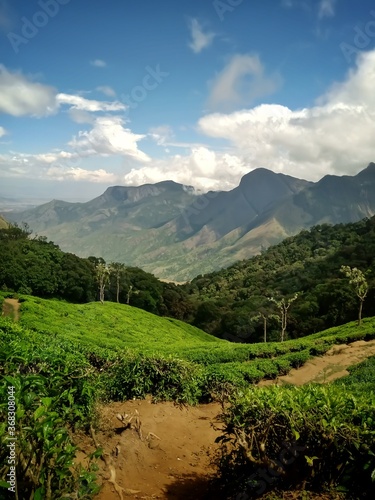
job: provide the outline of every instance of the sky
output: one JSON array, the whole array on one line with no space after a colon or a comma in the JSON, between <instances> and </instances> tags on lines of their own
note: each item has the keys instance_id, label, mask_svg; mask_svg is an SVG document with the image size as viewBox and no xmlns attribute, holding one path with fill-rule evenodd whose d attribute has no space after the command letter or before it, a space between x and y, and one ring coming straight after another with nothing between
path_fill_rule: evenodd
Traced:
<instances>
[{"instance_id":1,"label":"sky","mask_svg":"<svg viewBox=\"0 0 375 500\"><path fill-rule=\"evenodd\" d=\"M171 180L203 190L229 190L238 185L242 175L260 167L316 182L326 174L355 175L375 159L375 6L372 0L160 0L0 0L0 197L51 199L85 201L99 195L110 185L136 185Z\"/></svg>"}]
</instances>

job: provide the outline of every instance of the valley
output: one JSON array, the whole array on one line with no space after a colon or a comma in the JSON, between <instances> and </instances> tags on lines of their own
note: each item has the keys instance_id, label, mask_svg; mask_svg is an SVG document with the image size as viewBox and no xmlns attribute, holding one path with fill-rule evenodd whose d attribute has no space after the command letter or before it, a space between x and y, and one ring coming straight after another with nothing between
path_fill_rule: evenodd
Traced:
<instances>
[{"instance_id":1,"label":"valley","mask_svg":"<svg viewBox=\"0 0 375 500\"><path fill-rule=\"evenodd\" d=\"M86 203L71 203L55 200L27 211L7 213L7 217L17 223L26 222L34 233L51 239L65 251L84 257L95 255L109 261L123 262L128 266L138 266L160 278L181 282L189 280L200 274L206 274L258 254L263 250L300 231L324 223L333 224L355 222L375 214L375 164L371 163L355 176L326 176L316 183L309 182L262 168L256 169L244 176L238 187L230 191L196 193L193 188L169 181L135 187L114 186L109 188L100 196Z\"/></svg>"}]
</instances>

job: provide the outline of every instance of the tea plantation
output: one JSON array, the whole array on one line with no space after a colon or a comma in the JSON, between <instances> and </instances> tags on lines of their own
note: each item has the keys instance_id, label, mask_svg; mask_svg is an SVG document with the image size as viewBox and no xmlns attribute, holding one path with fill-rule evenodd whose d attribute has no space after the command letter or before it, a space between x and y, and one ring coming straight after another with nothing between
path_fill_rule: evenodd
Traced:
<instances>
[{"instance_id":1,"label":"tea plantation","mask_svg":"<svg viewBox=\"0 0 375 500\"><path fill-rule=\"evenodd\" d=\"M7 444L11 422L7 420L9 395L14 393L17 440L16 472L20 499L52 499L73 498L93 498L98 489L95 480L95 456L102 454L99 448L87 468L73 466L76 448L72 439L72 430L87 430L96 423L98 401L118 401L150 394L157 400L173 400L180 403L193 404L223 397L231 403L224 418L227 426L225 439L233 440L234 446L230 453L223 451L220 473L225 499L243 492L251 499L257 478L250 484L248 478L261 467L270 467L274 473L282 443L292 439L304 448L290 469L294 474L279 472L286 480L278 485L296 485L293 478L295 473L312 489L339 484L345 486L352 477L361 482L365 495L372 491L371 473L375 468L373 457L375 428L374 380L363 375L363 371L353 371L351 382L344 386L338 383L325 387L307 386L299 389L284 387L249 389L250 384L265 378L273 378L303 364L309 357L325 353L332 344L375 339L375 318L366 318L361 328L352 323L300 339L278 343L256 344L234 344L211 336L198 329L177 320L158 317L139 309L116 303L93 303L78 305L21 295L21 318L17 323L8 318L0 317L0 478L6 478L10 468ZM3 480L0 484L0 498L8 493L9 482ZM365 373L375 371L372 363Z\"/></svg>"}]
</instances>

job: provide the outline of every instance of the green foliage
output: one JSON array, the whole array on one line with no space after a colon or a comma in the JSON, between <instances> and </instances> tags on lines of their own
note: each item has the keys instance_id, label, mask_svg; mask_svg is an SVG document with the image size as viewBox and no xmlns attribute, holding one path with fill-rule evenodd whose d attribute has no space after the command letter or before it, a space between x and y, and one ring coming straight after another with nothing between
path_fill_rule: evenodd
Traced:
<instances>
[{"instance_id":1,"label":"green foliage","mask_svg":"<svg viewBox=\"0 0 375 500\"><path fill-rule=\"evenodd\" d=\"M236 498L235 494L242 493L254 498L275 486L282 489L304 489L321 492L332 487L339 487L361 492L361 498L373 498L375 487L371 475L375 467L374 449L375 445L375 400L373 391L369 393L342 389L339 385L332 384L328 386L312 385L300 387L273 387L265 389L249 389L234 397L223 415L224 433L219 439L222 443L220 466L220 479L227 498Z\"/></svg>"},{"instance_id":2,"label":"green foliage","mask_svg":"<svg viewBox=\"0 0 375 500\"><path fill-rule=\"evenodd\" d=\"M121 401L133 398L143 398L150 393L157 400L173 400L180 403L194 404L201 399L201 383L202 371L197 365L170 357L152 356L147 356L140 354L130 354L120 357L107 371L104 377L105 397L114 400Z\"/></svg>"},{"instance_id":3,"label":"green foliage","mask_svg":"<svg viewBox=\"0 0 375 500\"><path fill-rule=\"evenodd\" d=\"M32 333L9 321L0 318L0 422L0 475L4 478L9 470L9 445L8 398L10 393L14 396L15 410L14 431L17 438L14 461L20 499L36 498L53 499L68 498L69 493L76 492L78 498L91 498L98 490L91 464L88 470L73 466L77 449L70 436L69 428L89 426L95 416L94 405L98 391L97 382L90 372L89 365L83 356L76 352L73 346L64 341L50 342L46 345L44 338L38 334Z\"/></svg>"},{"instance_id":4,"label":"green foliage","mask_svg":"<svg viewBox=\"0 0 375 500\"><path fill-rule=\"evenodd\" d=\"M263 339L263 326L261 321L255 322L251 318L263 316L270 317L280 312L269 300L270 297L293 297L297 293L301 293L288 312L288 338L297 338L354 320L358 314L358 301L348 281L340 271L341 266L349 266L356 269L365 276L369 287L368 298L363 307L363 316L375 316L375 217L355 223L331 226L327 224L316 226L269 248L260 255L237 263L228 268L202 276L198 276L182 287L195 303L198 312L194 321L195 325L214 335L231 340L257 342ZM269 340L280 340L280 329L277 323L271 321L267 325L267 336Z\"/></svg>"},{"instance_id":5,"label":"green foliage","mask_svg":"<svg viewBox=\"0 0 375 500\"><path fill-rule=\"evenodd\" d=\"M94 471L75 469L72 465L76 450L67 428L88 428L95 420L95 408L98 401L122 400L152 394L156 400L171 400L189 404L223 398L234 397L227 429L236 429L236 439L246 439L256 419L260 418L262 433L267 422L274 422L279 431L277 444L268 444L270 461L279 452L282 441L298 434L307 441L309 450L304 461L296 461L296 477L305 478L314 489L320 480L333 484L338 481L344 485L357 473L357 462L363 465L361 480L368 485L368 471L375 469L371 456L365 452L372 445L374 408L366 409L363 402L373 401L374 376L366 375L366 368L352 372L356 382L351 384L358 389L360 377L363 390L354 391L346 378L350 391L342 391L342 386L335 384L325 392L305 392L303 397L292 389L274 388L267 392L248 391L248 387L263 378L273 378L303 364L312 354L323 353L333 344L375 338L375 318L365 319L362 328L353 323L304 338L277 343L237 344L218 339L176 319L162 318L130 306L113 303L70 304L61 301L22 296L20 323L0 318L0 414L0 421L4 422L7 385L12 384L17 390L18 425L21 439L18 476L24 478L23 486L29 497L38 490L42 498L63 498L66 493L77 492L79 498L90 498L96 490ZM235 479L242 486L250 470L237 441L233 441L232 455L223 455L222 476L229 485L233 478L225 475L230 463ZM4 452L0 452L0 469L3 474L7 469ZM1 440L5 438L5 426L0 425ZM348 443L349 456L344 449L344 441ZM337 466L343 473L337 478ZM243 396L233 396L241 390ZM349 419L349 409L353 416Z\"/></svg>"}]
</instances>

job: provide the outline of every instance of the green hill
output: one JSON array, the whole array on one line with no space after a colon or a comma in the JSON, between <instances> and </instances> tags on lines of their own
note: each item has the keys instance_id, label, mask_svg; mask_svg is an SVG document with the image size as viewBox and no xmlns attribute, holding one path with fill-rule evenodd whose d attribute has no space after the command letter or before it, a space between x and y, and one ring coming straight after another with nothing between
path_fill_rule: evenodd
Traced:
<instances>
[{"instance_id":1,"label":"green hill","mask_svg":"<svg viewBox=\"0 0 375 500\"><path fill-rule=\"evenodd\" d=\"M302 365L309 357L321 354L328 350L332 344L375 338L375 318L366 318L361 329L354 323L332 328L303 338L282 342L275 342L248 344L231 342L214 337L197 328L175 319L157 316L137 308L121 304L107 302L103 304L96 302L80 305L72 304L60 301L42 299L30 296L23 296L21 308L21 325L55 341L60 339L90 349L96 349L113 354L121 354L128 350L148 356L170 356L176 359L182 359L203 365L228 380L247 382L258 380L264 376L273 378L280 372L287 372L290 368Z\"/></svg>"},{"instance_id":2,"label":"green hill","mask_svg":"<svg viewBox=\"0 0 375 500\"><path fill-rule=\"evenodd\" d=\"M227 345L228 342L212 336L195 327L176 319L160 317L135 307L111 302L93 302L80 305L54 300L50 300L27 296L22 303L21 310L21 323L31 329L51 335L60 335L67 339L99 347L119 350L128 348L135 349L140 349L144 352L167 351L177 351L182 348L204 347L208 344Z\"/></svg>"}]
</instances>

